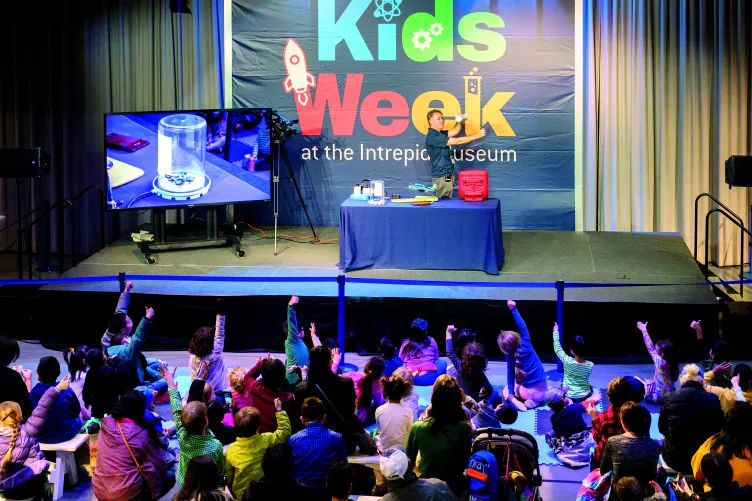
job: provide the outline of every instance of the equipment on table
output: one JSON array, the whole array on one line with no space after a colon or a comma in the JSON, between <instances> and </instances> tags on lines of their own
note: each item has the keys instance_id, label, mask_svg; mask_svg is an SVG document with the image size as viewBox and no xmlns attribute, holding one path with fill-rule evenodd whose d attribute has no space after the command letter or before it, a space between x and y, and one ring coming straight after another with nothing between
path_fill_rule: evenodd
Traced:
<instances>
[{"instance_id":1,"label":"equipment on table","mask_svg":"<svg viewBox=\"0 0 752 501\"><path fill-rule=\"evenodd\" d=\"M466 170L459 172L459 184L458 189L460 198L466 201L481 201L487 198L489 190L488 185L488 172L481 170Z\"/></svg>"},{"instance_id":2,"label":"equipment on table","mask_svg":"<svg viewBox=\"0 0 752 501\"><path fill-rule=\"evenodd\" d=\"M752 187L752 156L731 155L725 162L725 180L729 187L735 186L742 187Z\"/></svg>"},{"instance_id":3,"label":"equipment on table","mask_svg":"<svg viewBox=\"0 0 752 501\"><path fill-rule=\"evenodd\" d=\"M411 190L423 192L433 192L436 190L436 186L434 185L430 187L426 187L425 185L418 183L413 183L407 187Z\"/></svg>"},{"instance_id":4,"label":"equipment on table","mask_svg":"<svg viewBox=\"0 0 752 501\"><path fill-rule=\"evenodd\" d=\"M438 197L434 196L419 196L412 198L408 198L392 199L392 203L398 203L429 202L434 202L438 201Z\"/></svg>"}]
</instances>

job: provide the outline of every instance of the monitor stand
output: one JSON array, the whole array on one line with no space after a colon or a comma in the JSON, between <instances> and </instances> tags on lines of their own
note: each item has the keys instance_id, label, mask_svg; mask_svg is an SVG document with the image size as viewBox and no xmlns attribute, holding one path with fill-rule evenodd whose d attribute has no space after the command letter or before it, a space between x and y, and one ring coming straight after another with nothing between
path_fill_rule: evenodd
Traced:
<instances>
[{"instance_id":1,"label":"monitor stand","mask_svg":"<svg viewBox=\"0 0 752 501\"><path fill-rule=\"evenodd\" d=\"M237 235L230 233L220 234L218 219L218 206L208 206L206 210L206 220L205 235L188 229L185 225L169 225L169 231L166 222L166 209L152 209L152 229L155 241L149 242L138 242L137 244L149 264L155 264L157 260L153 254L159 252L166 252L179 250L234 246L238 257L245 257L245 252L240 243L240 239Z\"/></svg>"}]
</instances>

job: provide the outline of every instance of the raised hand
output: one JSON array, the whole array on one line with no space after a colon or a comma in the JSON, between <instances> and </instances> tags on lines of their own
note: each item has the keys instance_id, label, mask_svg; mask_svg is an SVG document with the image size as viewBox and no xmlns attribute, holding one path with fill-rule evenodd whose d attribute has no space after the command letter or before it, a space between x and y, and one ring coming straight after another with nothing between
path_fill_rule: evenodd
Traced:
<instances>
[{"instance_id":1,"label":"raised hand","mask_svg":"<svg viewBox=\"0 0 752 501\"><path fill-rule=\"evenodd\" d=\"M592 403L588 403L587 407L586 408L587 413L594 419L598 416L598 412L594 405Z\"/></svg>"},{"instance_id":2,"label":"raised hand","mask_svg":"<svg viewBox=\"0 0 752 501\"><path fill-rule=\"evenodd\" d=\"M693 320L690 325L691 328L697 330L695 329L701 328L701 321L699 320Z\"/></svg>"},{"instance_id":3,"label":"raised hand","mask_svg":"<svg viewBox=\"0 0 752 501\"><path fill-rule=\"evenodd\" d=\"M637 328L643 333L646 333L647 329L648 322L639 322L638 320L637 324Z\"/></svg>"},{"instance_id":4,"label":"raised hand","mask_svg":"<svg viewBox=\"0 0 752 501\"><path fill-rule=\"evenodd\" d=\"M517 305L516 306L516 301L512 300L508 300L507 303L508 308L511 310L515 309Z\"/></svg>"},{"instance_id":5,"label":"raised hand","mask_svg":"<svg viewBox=\"0 0 752 501\"><path fill-rule=\"evenodd\" d=\"M147 306L146 308L145 306L145 317L148 319L152 319L152 318L154 315L154 309L151 307Z\"/></svg>"},{"instance_id":6,"label":"raised hand","mask_svg":"<svg viewBox=\"0 0 752 501\"><path fill-rule=\"evenodd\" d=\"M59 392L61 392L68 389L69 388L70 380L70 374L68 374L64 377L63 377L56 387Z\"/></svg>"},{"instance_id":7,"label":"raised hand","mask_svg":"<svg viewBox=\"0 0 752 501\"><path fill-rule=\"evenodd\" d=\"M331 350L332 352L332 357L333 365L337 365L338 366L342 358L342 355L340 350L341 349L336 347Z\"/></svg>"},{"instance_id":8,"label":"raised hand","mask_svg":"<svg viewBox=\"0 0 752 501\"><path fill-rule=\"evenodd\" d=\"M174 376L177 369L177 367L171 371L166 367L162 366L159 370L160 374L165 380L168 384L168 388L177 388L177 384L176 384Z\"/></svg>"},{"instance_id":9,"label":"raised hand","mask_svg":"<svg viewBox=\"0 0 752 501\"><path fill-rule=\"evenodd\" d=\"M299 303L299 297L293 294L288 304L292 306L293 306Z\"/></svg>"},{"instance_id":10,"label":"raised hand","mask_svg":"<svg viewBox=\"0 0 752 501\"><path fill-rule=\"evenodd\" d=\"M124 287L124 291L125 293L129 293L132 290L133 286L133 282L129 281L126 281Z\"/></svg>"},{"instance_id":11,"label":"raised hand","mask_svg":"<svg viewBox=\"0 0 752 501\"><path fill-rule=\"evenodd\" d=\"M558 325L558 324L559 323L555 322L554 321L553 332L559 332Z\"/></svg>"},{"instance_id":12,"label":"raised hand","mask_svg":"<svg viewBox=\"0 0 752 501\"><path fill-rule=\"evenodd\" d=\"M731 378L731 380L732 386L735 388L740 386L740 378L739 374L736 375Z\"/></svg>"},{"instance_id":13,"label":"raised hand","mask_svg":"<svg viewBox=\"0 0 752 501\"><path fill-rule=\"evenodd\" d=\"M274 399L274 403L276 411L278 412L282 411L282 403L280 399L279 398L275 398L277 399Z\"/></svg>"},{"instance_id":14,"label":"raised hand","mask_svg":"<svg viewBox=\"0 0 752 501\"><path fill-rule=\"evenodd\" d=\"M719 374L728 372L731 369L732 365L730 362L725 362L723 363L718 365L713 368L712 371L715 374Z\"/></svg>"},{"instance_id":15,"label":"raised hand","mask_svg":"<svg viewBox=\"0 0 752 501\"><path fill-rule=\"evenodd\" d=\"M446 329L446 340L451 340L452 338L452 334L457 331L457 328L453 325L448 325Z\"/></svg>"}]
</instances>

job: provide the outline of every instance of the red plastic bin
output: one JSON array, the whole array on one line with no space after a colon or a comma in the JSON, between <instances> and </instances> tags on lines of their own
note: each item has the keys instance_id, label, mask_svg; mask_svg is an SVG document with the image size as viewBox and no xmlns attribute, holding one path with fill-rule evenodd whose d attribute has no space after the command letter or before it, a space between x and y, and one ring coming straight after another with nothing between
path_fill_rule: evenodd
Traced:
<instances>
[{"instance_id":1,"label":"red plastic bin","mask_svg":"<svg viewBox=\"0 0 752 501\"><path fill-rule=\"evenodd\" d=\"M489 193L488 180L488 172L481 170L465 170L458 173L458 189L460 198L466 201L481 201L487 198Z\"/></svg>"}]
</instances>

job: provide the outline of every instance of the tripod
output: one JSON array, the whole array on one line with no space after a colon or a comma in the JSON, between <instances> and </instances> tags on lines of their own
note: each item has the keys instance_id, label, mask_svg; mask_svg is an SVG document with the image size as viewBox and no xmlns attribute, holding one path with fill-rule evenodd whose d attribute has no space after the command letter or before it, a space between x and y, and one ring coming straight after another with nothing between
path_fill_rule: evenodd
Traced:
<instances>
[{"instance_id":1,"label":"tripod","mask_svg":"<svg viewBox=\"0 0 752 501\"><path fill-rule=\"evenodd\" d=\"M274 229L274 256L278 255L277 245L278 239L278 229L279 205L280 200L279 193L280 174L282 160L286 164L289 177L293 184L297 193L298 198L303 209L309 225L312 231L315 242L320 242L309 215L307 207L294 173L284 144L281 137L275 135L273 138L273 146L275 150L273 160L273 166L272 179L274 184L273 193Z\"/></svg>"}]
</instances>

